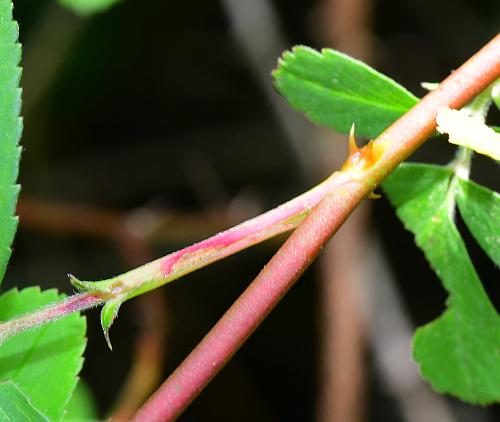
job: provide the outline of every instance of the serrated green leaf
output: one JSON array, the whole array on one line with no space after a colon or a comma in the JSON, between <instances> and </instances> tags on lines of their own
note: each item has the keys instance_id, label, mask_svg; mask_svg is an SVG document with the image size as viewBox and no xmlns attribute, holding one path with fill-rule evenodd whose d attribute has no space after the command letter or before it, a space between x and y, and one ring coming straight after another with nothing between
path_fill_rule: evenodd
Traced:
<instances>
[{"instance_id":1,"label":"serrated green leaf","mask_svg":"<svg viewBox=\"0 0 500 422\"><path fill-rule=\"evenodd\" d=\"M339 52L329 49L324 49L320 52L304 46L299 46L285 53L273 75L276 88L294 108L305 113L308 118L317 124L326 126L338 132L348 133L352 123L356 123L357 135L374 138L416 103L418 99L396 82L363 63Z\"/></svg>"},{"instance_id":2,"label":"serrated green leaf","mask_svg":"<svg viewBox=\"0 0 500 422\"><path fill-rule=\"evenodd\" d=\"M53 421L59 421L62 416L77 382L77 375L81 368L83 360L82 355L86 343L85 336L86 325L85 318L75 313L60 320L42 326L31 331L25 331L6 340L0 347L0 379L13 381L29 399L33 406L46 415ZM18 291L14 289L7 292L0 296L0 321L8 320L63 298L54 289L42 292L37 286ZM2 409L5 403L0 403Z\"/></svg>"},{"instance_id":3,"label":"serrated green leaf","mask_svg":"<svg viewBox=\"0 0 500 422\"><path fill-rule=\"evenodd\" d=\"M397 213L407 229L414 233L417 245L423 250L427 259L449 293L446 311L436 320L418 329L413 341L413 355L420 367L422 374L439 392L452 394L472 403L490 403L500 400L500 317L487 296L472 264L463 241L453 221L456 189L451 169L436 166L408 164L400 166L386 181L383 186L389 197L397 208ZM420 183L420 193L412 187L420 177L429 183Z\"/></svg>"},{"instance_id":4,"label":"serrated green leaf","mask_svg":"<svg viewBox=\"0 0 500 422\"><path fill-rule=\"evenodd\" d=\"M82 15L90 15L94 14L98 12L102 12L108 9L120 1L121 0L59 0L60 3L65 6Z\"/></svg>"},{"instance_id":5,"label":"serrated green leaf","mask_svg":"<svg viewBox=\"0 0 500 422\"><path fill-rule=\"evenodd\" d=\"M20 118L21 96L19 85L21 70L18 66L21 56L21 47L18 43L18 25L12 18L12 2L8 0L0 0L0 164L0 284L3 278L11 252L11 246L17 226L17 219L14 215L19 188L16 184L19 168L20 152L19 142L22 130L22 123Z\"/></svg>"},{"instance_id":6,"label":"serrated green leaf","mask_svg":"<svg viewBox=\"0 0 500 422\"><path fill-rule=\"evenodd\" d=\"M81 379L77 385L75 390L67 407L62 422L84 422L97 421L97 412L95 403L89 388Z\"/></svg>"},{"instance_id":7,"label":"serrated green leaf","mask_svg":"<svg viewBox=\"0 0 500 422\"><path fill-rule=\"evenodd\" d=\"M0 382L0 422L11 422L15 421L32 422L49 422L50 420L44 415L32 406L28 398L19 388L16 384L10 381Z\"/></svg>"},{"instance_id":8,"label":"serrated green leaf","mask_svg":"<svg viewBox=\"0 0 500 422\"><path fill-rule=\"evenodd\" d=\"M460 180L457 195L457 201L460 213L471 233L482 248L497 266L500 266L500 195L497 193L468 180Z\"/></svg>"}]
</instances>

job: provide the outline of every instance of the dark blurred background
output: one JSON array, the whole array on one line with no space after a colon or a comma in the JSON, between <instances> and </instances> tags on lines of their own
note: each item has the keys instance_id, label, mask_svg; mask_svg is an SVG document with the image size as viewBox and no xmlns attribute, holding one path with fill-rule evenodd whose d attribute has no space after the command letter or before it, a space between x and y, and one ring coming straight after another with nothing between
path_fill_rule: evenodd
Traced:
<instances>
[{"instance_id":1,"label":"dark blurred background","mask_svg":"<svg viewBox=\"0 0 500 422\"><path fill-rule=\"evenodd\" d=\"M24 52L23 63L24 132L21 174L20 224L4 288L37 284L70 293L67 272L89 281L108 277L201 239L290 199L325 178L344 158L345 136L337 137L308 123L272 91L271 72L281 51L297 44L337 47L366 60L419 96L425 95L420 82L441 80L497 33L500 21L499 0L418 1L266 0L252 1L124 0L106 12L82 18L51 0L15 0L15 17L19 21ZM361 304L360 382L349 406L358 410L346 418L331 413L325 403L325 368L322 292L323 266L315 264L223 371L180 419L184 421L358 421L492 421L500 419L499 407L477 408L435 394L415 377L416 370L406 349L397 361L384 349L389 345L371 319L380 303L367 303L378 290L379 276L368 281ZM173 370L257 274L284 238L262 244L161 288L152 297L125 303L111 332L114 351L110 353L101 334L98 311L88 311L88 345L82 376L93 392L101 417L122 406L118 397L132 366L142 359L150 363L148 375L137 375L144 394ZM386 199L371 202L363 220L363 232L369 234L367 255L387 280L391 307L399 311L392 318L406 321L401 327L404 345L413 327L430 321L442 312L446 295L409 233L405 232ZM461 227L489 294L499 308L498 272ZM444 163L450 160L454 151L439 137L420 150L413 160ZM488 186L498 188L498 168L489 160L475 157L472 178ZM489 116L498 123L498 113ZM363 258L353 264L363 267Z\"/></svg>"}]
</instances>

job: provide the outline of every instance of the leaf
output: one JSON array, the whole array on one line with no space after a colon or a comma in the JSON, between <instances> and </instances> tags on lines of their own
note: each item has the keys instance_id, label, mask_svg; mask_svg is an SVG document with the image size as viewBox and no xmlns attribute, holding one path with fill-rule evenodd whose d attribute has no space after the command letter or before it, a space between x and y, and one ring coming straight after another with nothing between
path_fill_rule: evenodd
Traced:
<instances>
[{"instance_id":1,"label":"leaf","mask_svg":"<svg viewBox=\"0 0 500 422\"><path fill-rule=\"evenodd\" d=\"M77 13L85 16L94 14L100 12L102 12L108 9L120 1L121 0L58 0L61 4Z\"/></svg>"},{"instance_id":2,"label":"leaf","mask_svg":"<svg viewBox=\"0 0 500 422\"><path fill-rule=\"evenodd\" d=\"M24 421L25 422L48 422L49 420L46 416L41 413L31 405L29 400L16 384L10 381L0 382L0 422Z\"/></svg>"},{"instance_id":3,"label":"leaf","mask_svg":"<svg viewBox=\"0 0 500 422\"><path fill-rule=\"evenodd\" d=\"M461 215L470 231L481 247L497 266L500 266L500 195L473 182L466 180L460 180L457 195L457 202Z\"/></svg>"},{"instance_id":4,"label":"leaf","mask_svg":"<svg viewBox=\"0 0 500 422\"><path fill-rule=\"evenodd\" d=\"M500 160L500 135L481 121L470 116L466 110L453 110L443 106L438 109L436 121L438 125L437 129L440 133L449 135L449 142L453 144L467 147L481 154L486 155L496 160Z\"/></svg>"},{"instance_id":5,"label":"leaf","mask_svg":"<svg viewBox=\"0 0 500 422\"><path fill-rule=\"evenodd\" d=\"M21 104L21 91L19 87L21 70L18 66L21 56L21 47L18 41L18 25L12 18L12 2L8 0L0 0L0 164L0 284L3 278L11 252L10 248L17 228L17 220L14 216L19 187L16 183L19 169L20 151L19 142L22 130L22 122L19 116Z\"/></svg>"},{"instance_id":6,"label":"leaf","mask_svg":"<svg viewBox=\"0 0 500 422\"><path fill-rule=\"evenodd\" d=\"M465 246L453 221L457 184L450 169L437 166L409 164L400 166L386 181L383 186L397 210L398 215L407 229L414 233L416 242L439 277L449 294L446 311L437 319L417 330L413 343L413 355L423 375L437 391L454 395L469 402L485 404L500 400L500 317L489 300L476 273ZM428 183L419 182L419 190L412 188L420 177Z\"/></svg>"},{"instance_id":7,"label":"leaf","mask_svg":"<svg viewBox=\"0 0 500 422\"><path fill-rule=\"evenodd\" d=\"M101 324L106 341L110 350L112 350L112 346L109 334L109 331L118 314L120 308L125 299L126 298L120 296L107 301L103 307L101 311Z\"/></svg>"},{"instance_id":8,"label":"leaf","mask_svg":"<svg viewBox=\"0 0 500 422\"><path fill-rule=\"evenodd\" d=\"M54 421L60 420L73 392L77 382L77 375L82 366L82 354L86 344L85 335L86 326L85 319L77 314L73 314L62 319L42 326L31 331L25 331L6 340L0 347L0 379L15 382L19 388L30 400L33 406ZM7 320L63 298L54 290L40 291L39 287L31 287L19 291L15 289L9 291L0 296L0 320ZM0 403L0 407L4 407L5 403Z\"/></svg>"},{"instance_id":9,"label":"leaf","mask_svg":"<svg viewBox=\"0 0 500 422\"><path fill-rule=\"evenodd\" d=\"M278 69L273 72L275 86L294 108L305 113L308 118L317 124L326 126L338 132L347 133L354 121L359 135L373 138L403 114L417 102L417 98L396 82L363 63L339 52L329 49L324 49L319 52L305 46L298 46L285 53L279 63Z\"/></svg>"},{"instance_id":10,"label":"leaf","mask_svg":"<svg viewBox=\"0 0 500 422\"><path fill-rule=\"evenodd\" d=\"M97 413L95 404L91 393L87 385L81 380L80 380L77 385L69 403L62 421L67 422L82 422L97 421Z\"/></svg>"}]
</instances>

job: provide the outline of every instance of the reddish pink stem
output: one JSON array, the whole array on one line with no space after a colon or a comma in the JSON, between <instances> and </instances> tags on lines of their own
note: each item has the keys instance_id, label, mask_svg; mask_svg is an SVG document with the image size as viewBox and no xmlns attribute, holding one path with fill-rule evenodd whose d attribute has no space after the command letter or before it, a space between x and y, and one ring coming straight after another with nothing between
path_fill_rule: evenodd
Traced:
<instances>
[{"instance_id":1,"label":"reddish pink stem","mask_svg":"<svg viewBox=\"0 0 500 422\"><path fill-rule=\"evenodd\" d=\"M38 311L19 316L20 317L4 322L0 322L0 344L10 337L22 331L33 329L40 325L59 319L72 313L88 309L103 303L103 300L96 295L84 293L74 295L50 305L49 305Z\"/></svg>"},{"instance_id":2,"label":"reddish pink stem","mask_svg":"<svg viewBox=\"0 0 500 422\"><path fill-rule=\"evenodd\" d=\"M361 200L403 160L420 146L435 128L435 118L438 107L444 105L455 107L464 105L500 76L500 34L447 79L438 90L430 94L380 136L375 142L387 145L368 180L354 181L341 187L337 187L328 195L319 204L289 238L258 276L192 352L136 414L132 421L172 421L183 411L235 353L280 300L315 258L321 249Z\"/></svg>"}]
</instances>

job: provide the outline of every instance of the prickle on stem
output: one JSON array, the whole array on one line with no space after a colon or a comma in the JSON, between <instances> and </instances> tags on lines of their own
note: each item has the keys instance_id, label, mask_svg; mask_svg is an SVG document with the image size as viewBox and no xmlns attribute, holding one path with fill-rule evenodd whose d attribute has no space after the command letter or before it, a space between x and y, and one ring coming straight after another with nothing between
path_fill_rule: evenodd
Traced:
<instances>
[{"instance_id":1,"label":"prickle on stem","mask_svg":"<svg viewBox=\"0 0 500 422\"><path fill-rule=\"evenodd\" d=\"M349 134L348 143L349 151L347 159L342 167L342 171L349 172L357 172L364 171L375 163L379 158L381 154L380 148L379 148L371 141L361 148L358 148L355 137L355 125L353 122ZM377 199L381 197L380 195L373 192L369 194L369 199Z\"/></svg>"},{"instance_id":2,"label":"prickle on stem","mask_svg":"<svg viewBox=\"0 0 500 422\"><path fill-rule=\"evenodd\" d=\"M355 126L354 123L351 127L349 137L349 154L342 168L342 171L350 172L355 171L363 171L377 162L381 155L381 151L379 147L371 141L364 146L360 148L357 146L355 138Z\"/></svg>"},{"instance_id":3,"label":"prickle on stem","mask_svg":"<svg viewBox=\"0 0 500 422\"><path fill-rule=\"evenodd\" d=\"M353 156L360 151L356 143L355 134L355 124L353 123L350 130L349 135L348 143L349 149L349 154L347 160L351 157Z\"/></svg>"}]
</instances>

